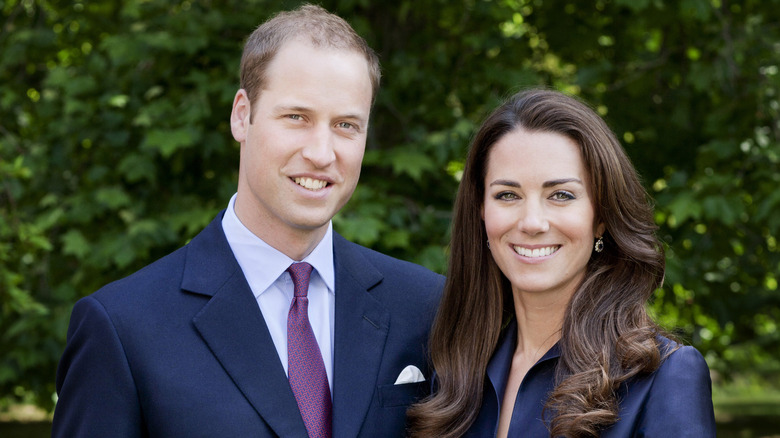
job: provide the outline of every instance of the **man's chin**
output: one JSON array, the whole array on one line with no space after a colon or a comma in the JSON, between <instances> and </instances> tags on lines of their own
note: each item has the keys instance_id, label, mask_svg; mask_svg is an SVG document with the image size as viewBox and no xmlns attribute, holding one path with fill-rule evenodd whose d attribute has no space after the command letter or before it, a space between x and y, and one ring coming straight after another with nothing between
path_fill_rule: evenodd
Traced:
<instances>
[{"instance_id":1,"label":"man's chin","mask_svg":"<svg viewBox=\"0 0 780 438\"><path fill-rule=\"evenodd\" d=\"M315 215L302 215L292 223L293 227L302 232L308 232L315 233L319 231L324 231L327 227L332 217L330 214L319 214Z\"/></svg>"}]
</instances>

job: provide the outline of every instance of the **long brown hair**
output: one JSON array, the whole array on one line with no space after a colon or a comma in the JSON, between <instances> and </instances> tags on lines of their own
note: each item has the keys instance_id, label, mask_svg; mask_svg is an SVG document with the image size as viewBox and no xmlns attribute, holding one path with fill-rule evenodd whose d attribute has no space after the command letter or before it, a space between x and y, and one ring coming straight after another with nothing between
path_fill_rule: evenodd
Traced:
<instances>
[{"instance_id":1,"label":"long brown hair","mask_svg":"<svg viewBox=\"0 0 780 438\"><path fill-rule=\"evenodd\" d=\"M550 419L551 436L597 436L600 430L618 421L617 391L621 383L635 375L654 371L660 365L661 355L656 338L660 331L647 314L644 306L656 288L662 284L665 266L663 249L656 237L651 205L634 168L614 134L600 116L579 100L555 91L535 89L515 94L487 118L472 142L454 208L447 282L431 335L431 359L437 374L437 389L434 395L411 407L408 413L411 437L455 437L463 435L475 420L482 403L485 374L488 363L496 347L505 317L514 313L510 285L494 261L486 245L487 237L480 210L484 198L486 165L492 146L504 135L520 127L531 132L550 132L564 135L578 144L589 176L595 209L595 223L605 223L604 250L591 256L584 279L566 308L559 344L561 354L556 369L556 385L545 404L545 417Z\"/></svg>"}]
</instances>

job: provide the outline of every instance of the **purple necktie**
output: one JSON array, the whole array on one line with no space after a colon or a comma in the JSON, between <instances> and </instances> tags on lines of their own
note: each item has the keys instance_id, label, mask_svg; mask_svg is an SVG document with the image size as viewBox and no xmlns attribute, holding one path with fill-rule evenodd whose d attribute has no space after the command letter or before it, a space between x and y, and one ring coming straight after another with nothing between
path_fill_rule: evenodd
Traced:
<instances>
[{"instance_id":1,"label":"purple necktie","mask_svg":"<svg viewBox=\"0 0 780 438\"><path fill-rule=\"evenodd\" d=\"M294 297L288 315L287 325L288 365L288 379L310 438L330 438L332 427L332 407L327 376L322 357L308 318L308 301L307 294L310 275L313 269L310 264L303 262L292 264L287 270L291 275L294 285Z\"/></svg>"}]
</instances>

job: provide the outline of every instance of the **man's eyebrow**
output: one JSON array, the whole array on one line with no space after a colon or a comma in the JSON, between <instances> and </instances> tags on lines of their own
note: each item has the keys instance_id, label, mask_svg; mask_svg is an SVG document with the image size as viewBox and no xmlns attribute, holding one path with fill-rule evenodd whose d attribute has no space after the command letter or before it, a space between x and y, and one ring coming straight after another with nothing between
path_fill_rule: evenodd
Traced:
<instances>
[{"instance_id":1,"label":"man's eyebrow","mask_svg":"<svg viewBox=\"0 0 780 438\"><path fill-rule=\"evenodd\" d=\"M337 118L352 119L363 121L367 118L357 113L347 113L337 117Z\"/></svg>"},{"instance_id":2,"label":"man's eyebrow","mask_svg":"<svg viewBox=\"0 0 780 438\"><path fill-rule=\"evenodd\" d=\"M282 111L303 112L308 112L312 110L311 108L299 105L279 105L274 108L277 111Z\"/></svg>"}]
</instances>

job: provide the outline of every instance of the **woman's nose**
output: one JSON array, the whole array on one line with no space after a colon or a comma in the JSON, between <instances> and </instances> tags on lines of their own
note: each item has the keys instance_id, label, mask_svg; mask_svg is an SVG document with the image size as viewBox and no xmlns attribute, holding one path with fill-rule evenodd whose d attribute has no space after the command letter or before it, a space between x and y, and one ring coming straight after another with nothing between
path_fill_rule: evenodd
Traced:
<instances>
[{"instance_id":1,"label":"woman's nose","mask_svg":"<svg viewBox=\"0 0 780 438\"><path fill-rule=\"evenodd\" d=\"M549 230L549 224L544 206L539 202L526 202L518 222L518 226L522 232L531 235L545 232Z\"/></svg>"}]
</instances>

